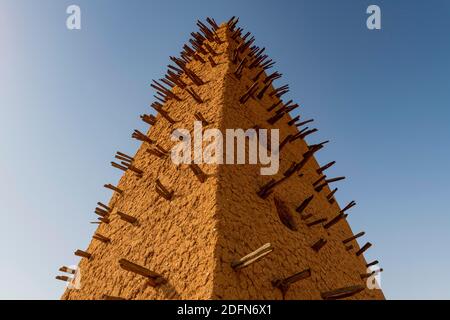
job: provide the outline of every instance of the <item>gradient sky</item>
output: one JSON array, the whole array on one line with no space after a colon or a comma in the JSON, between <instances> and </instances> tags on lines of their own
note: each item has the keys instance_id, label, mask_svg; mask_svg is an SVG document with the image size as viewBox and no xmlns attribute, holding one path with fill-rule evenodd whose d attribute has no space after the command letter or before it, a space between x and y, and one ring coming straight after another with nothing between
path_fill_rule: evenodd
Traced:
<instances>
[{"instance_id":1,"label":"gradient sky","mask_svg":"<svg viewBox=\"0 0 450 320\"><path fill-rule=\"evenodd\" d=\"M58 299L64 289L64 283L54 279L60 266L76 264L75 249L85 249L96 227L89 224L94 218L93 210L97 201L107 202L111 194L101 186L106 183L117 183L120 173L108 165L117 150L132 154L139 145L130 138L133 129L146 129L138 115L148 112L153 93L149 86L151 79L163 77L170 55L177 55L195 28L195 21L210 16L220 23L235 15L241 18L240 25L254 34L258 45L267 47L268 54L277 62L275 69L285 75L277 83L291 85L289 97L302 105L301 114L307 118L313 117L319 132L307 139L311 143L329 139L333 142L317 155L320 163L337 160L329 175L347 175L347 180L339 184L338 201L342 204L354 199L358 202L348 219L354 231L366 230L365 240L375 244L366 254L368 260L378 259L384 269L382 284L386 297L392 299L450 299L450 256L449 175L450 153L450 1L361 1L212 1L0 0L0 299ZM82 11L82 31L70 31L65 28L66 9L69 4L79 4ZM369 4L378 4L382 11L382 31L369 31L366 27L366 9Z\"/></svg>"}]
</instances>

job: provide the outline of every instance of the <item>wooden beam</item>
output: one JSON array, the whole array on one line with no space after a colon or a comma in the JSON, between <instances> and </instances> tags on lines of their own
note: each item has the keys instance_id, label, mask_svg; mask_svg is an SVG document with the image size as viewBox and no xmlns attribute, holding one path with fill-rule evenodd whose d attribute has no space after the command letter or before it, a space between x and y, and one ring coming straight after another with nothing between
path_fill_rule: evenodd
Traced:
<instances>
[{"instance_id":1,"label":"wooden beam","mask_svg":"<svg viewBox=\"0 0 450 320\"><path fill-rule=\"evenodd\" d=\"M273 246L269 243L267 243L262 246L256 250L238 260L231 262L231 266L234 270L238 270L246 267L252 264L261 259L267 255L274 250Z\"/></svg>"},{"instance_id":2,"label":"wooden beam","mask_svg":"<svg viewBox=\"0 0 450 320\"><path fill-rule=\"evenodd\" d=\"M322 299L327 300L334 300L341 299L352 296L364 290L365 286L360 285L357 285L353 286L345 287L338 289L322 293L321 294Z\"/></svg>"},{"instance_id":3,"label":"wooden beam","mask_svg":"<svg viewBox=\"0 0 450 320\"><path fill-rule=\"evenodd\" d=\"M166 281L161 275L146 268L138 265L126 259L120 259L119 262L120 267L125 270L136 274L140 275L149 279L152 286L156 286L160 284L165 283Z\"/></svg>"},{"instance_id":4,"label":"wooden beam","mask_svg":"<svg viewBox=\"0 0 450 320\"><path fill-rule=\"evenodd\" d=\"M77 256L88 259L89 259L93 256L91 254L85 251L81 250L76 250L74 254Z\"/></svg>"}]
</instances>

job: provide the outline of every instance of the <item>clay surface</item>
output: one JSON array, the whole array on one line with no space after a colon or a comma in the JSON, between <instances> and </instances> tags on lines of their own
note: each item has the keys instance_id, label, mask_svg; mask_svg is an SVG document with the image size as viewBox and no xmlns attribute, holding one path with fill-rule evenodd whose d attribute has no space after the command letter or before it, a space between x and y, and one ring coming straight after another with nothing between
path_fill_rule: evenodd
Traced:
<instances>
[{"instance_id":1,"label":"clay surface","mask_svg":"<svg viewBox=\"0 0 450 320\"><path fill-rule=\"evenodd\" d=\"M103 295L134 299L283 299L282 292L271 284L273 280L287 277L306 269L311 268L311 277L295 282L286 293L285 299L321 299L320 293L348 286L366 284L360 275L367 273L364 256L357 257L355 253L359 248L356 241L350 241L355 249L347 251L341 240L351 237L354 233L344 219L326 231L321 224L310 227L306 223L319 218L333 219L341 210L337 203L331 204L325 199L330 190L327 186L318 194L311 185L320 177L316 171L320 165L312 158L302 170L303 176L295 174L284 183L276 187L273 194L266 199L259 198L257 191L272 178L279 179L294 161L300 161L308 148L307 143L300 138L284 147L280 155L280 170L276 176L260 176L260 165L198 165L209 177L202 184L187 165L175 165L170 158L161 159L145 151L152 146L144 142L135 155L134 166L143 171L141 179L128 169L116 186L124 191L122 195L114 193L108 205L114 209L110 216L111 223L99 225L97 232L111 239L109 244L93 239L88 248L80 248L92 254L91 259L82 258L79 264L82 275L80 290L66 290L61 299L102 299ZM169 151L176 142L171 141L171 132L177 128L186 128L192 132L195 112L200 111L209 124L203 128L219 128L223 133L226 128L280 128L280 140L299 131L286 123L292 119L287 115L272 126L266 121L275 114L266 110L278 99L267 94L260 100L252 98L242 105L238 100L253 83L252 79L258 70L245 68L239 80L232 74L237 66L231 61L233 50L239 43L231 38L231 32L223 24L217 32L223 43L208 43L220 54L214 58L218 65L213 67L208 63L193 61L187 65L206 83L201 86L192 85L187 78L183 77L203 99L204 103L198 103L185 91L175 86L173 90L183 101L170 100L163 107L178 122L172 125L158 114L156 123L148 132L149 137ZM121 259L126 259L160 274L168 281L154 288L145 277L122 269L117 262ZM270 241L275 250L259 261L238 271L231 269L231 262L248 254ZM282 223L274 201L277 196L291 212L297 230L292 230ZM347 299L384 299L381 290L365 290ZM304 212L314 215L305 221L295 211L302 201L311 195L315 197ZM156 178L175 194L170 202L155 192ZM136 217L138 221L134 225L120 219L117 210ZM322 237L328 242L317 253L310 247Z\"/></svg>"}]
</instances>

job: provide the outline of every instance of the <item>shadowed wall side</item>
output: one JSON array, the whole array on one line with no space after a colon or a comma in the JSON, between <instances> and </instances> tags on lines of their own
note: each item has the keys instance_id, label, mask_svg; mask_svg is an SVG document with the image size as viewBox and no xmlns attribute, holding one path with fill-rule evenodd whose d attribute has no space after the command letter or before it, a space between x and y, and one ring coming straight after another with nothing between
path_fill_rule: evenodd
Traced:
<instances>
[{"instance_id":1,"label":"shadowed wall side","mask_svg":"<svg viewBox=\"0 0 450 320\"><path fill-rule=\"evenodd\" d=\"M224 165L219 167L217 204L218 202L218 239L216 253L218 262L214 277L214 299L283 299L283 293L272 285L272 280L285 278L310 268L311 272L310 277L292 284L285 294L285 299L322 299L321 293L356 285L365 285L365 280L360 277L366 273L366 262L363 256L358 257L354 254L359 248L356 241L352 241L353 249L348 252L341 240L354 236L346 220L340 221L328 229L323 228L323 223L310 226L307 224L322 218L330 221L341 211L337 203L330 204L326 197L330 190L327 185L320 193L314 190L313 184L320 176L316 170L320 168L314 158L308 161L302 170L275 188L273 194L264 200L257 195L258 190L272 178L279 180L292 164L301 160L304 153L308 151L308 146L303 139L298 139L284 146L280 154L280 169L276 176L260 176L260 165ZM293 126L289 126L288 122L292 120L288 114L272 125L266 121L275 115L275 111L267 112L269 108L280 100L268 95L274 89L271 85L261 99L253 97L243 103L239 101L242 96L253 84L258 71L250 68L244 68L240 79L233 74L239 63L230 63L225 85L224 118L220 129L235 128L249 129L255 127L270 129L275 128L280 129L280 142L290 134L295 135L299 131ZM261 260L239 271L234 271L230 264L265 244L270 242L275 250ZM274 198L281 200L290 210L296 230L291 230L281 222L275 203ZM348 299L384 299L381 290L365 290ZM302 221L301 215L294 210L310 195L315 196L305 211L312 216ZM326 244L317 252L311 247L320 239L327 240ZM231 41L229 52L230 60L236 47L242 42ZM264 72L258 81L260 91L264 85L263 81L267 76Z\"/></svg>"}]
</instances>

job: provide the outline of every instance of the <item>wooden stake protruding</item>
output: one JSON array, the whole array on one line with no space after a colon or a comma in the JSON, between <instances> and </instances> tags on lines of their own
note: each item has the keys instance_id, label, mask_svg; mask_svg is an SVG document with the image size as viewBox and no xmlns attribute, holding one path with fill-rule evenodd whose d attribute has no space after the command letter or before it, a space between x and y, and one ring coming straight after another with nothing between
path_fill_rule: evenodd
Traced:
<instances>
[{"instance_id":1,"label":"wooden stake protruding","mask_svg":"<svg viewBox=\"0 0 450 320\"><path fill-rule=\"evenodd\" d=\"M117 211L117 215L119 215L120 219L129 223L133 224L137 222L137 218L134 217L124 213L120 211Z\"/></svg>"},{"instance_id":2,"label":"wooden stake protruding","mask_svg":"<svg viewBox=\"0 0 450 320\"><path fill-rule=\"evenodd\" d=\"M295 210L296 211L301 214L305 211L306 207L308 207L309 203L314 199L314 195L311 195L311 196L305 199Z\"/></svg>"},{"instance_id":3,"label":"wooden stake protruding","mask_svg":"<svg viewBox=\"0 0 450 320\"><path fill-rule=\"evenodd\" d=\"M60 270L58 271L67 273L71 274L75 274L76 272L76 270L70 268L65 266L63 266L58 269Z\"/></svg>"},{"instance_id":4,"label":"wooden stake protruding","mask_svg":"<svg viewBox=\"0 0 450 320\"><path fill-rule=\"evenodd\" d=\"M301 214L301 220L306 220L312 217L314 215L310 213L306 214Z\"/></svg>"},{"instance_id":5,"label":"wooden stake protruding","mask_svg":"<svg viewBox=\"0 0 450 320\"><path fill-rule=\"evenodd\" d=\"M139 169L132 165L128 165L128 170L130 170L134 172L139 178L142 177L142 176L144 173L145 172L140 169ZM123 162L122 163L123 165Z\"/></svg>"},{"instance_id":6,"label":"wooden stake protruding","mask_svg":"<svg viewBox=\"0 0 450 320\"><path fill-rule=\"evenodd\" d=\"M275 97L279 98L286 93L289 92L289 85L284 85L280 87L273 90L269 95L270 96L277 96Z\"/></svg>"},{"instance_id":7,"label":"wooden stake protruding","mask_svg":"<svg viewBox=\"0 0 450 320\"><path fill-rule=\"evenodd\" d=\"M270 181L260 188L260 189L257 193L261 198L266 199L269 195L273 193L273 189L277 186L284 182L288 177L285 176L279 180L271 179Z\"/></svg>"},{"instance_id":8,"label":"wooden stake protruding","mask_svg":"<svg viewBox=\"0 0 450 320\"><path fill-rule=\"evenodd\" d=\"M152 80L153 84L152 82L151 87L155 89L156 90L158 95L164 99L164 101L169 101L167 100L173 99L179 101L181 101L181 99L173 92L169 89L166 88L156 80Z\"/></svg>"},{"instance_id":9,"label":"wooden stake protruding","mask_svg":"<svg viewBox=\"0 0 450 320\"><path fill-rule=\"evenodd\" d=\"M216 56L219 54L206 42L203 44L207 50L212 55L207 56L209 57Z\"/></svg>"},{"instance_id":10,"label":"wooden stake protruding","mask_svg":"<svg viewBox=\"0 0 450 320\"><path fill-rule=\"evenodd\" d=\"M279 150L281 153L281 151L284 147L286 145L289 143L292 137L292 135L290 134L286 136L287 137L283 139L281 143L280 142Z\"/></svg>"},{"instance_id":11,"label":"wooden stake protruding","mask_svg":"<svg viewBox=\"0 0 450 320\"><path fill-rule=\"evenodd\" d=\"M268 61L267 59L264 63L260 64L258 65L265 70L268 70L269 69L275 65L275 62L270 59Z\"/></svg>"},{"instance_id":12,"label":"wooden stake protruding","mask_svg":"<svg viewBox=\"0 0 450 320\"><path fill-rule=\"evenodd\" d=\"M154 115L150 115L144 114L139 117L146 123L150 125L155 125L156 123L156 117Z\"/></svg>"},{"instance_id":13,"label":"wooden stake protruding","mask_svg":"<svg viewBox=\"0 0 450 320\"><path fill-rule=\"evenodd\" d=\"M326 170L331 167L337 162L335 161L331 161L333 162L330 162L323 166L318 169L317 168L317 173L320 174L321 174Z\"/></svg>"},{"instance_id":14,"label":"wooden stake protruding","mask_svg":"<svg viewBox=\"0 0 450 320\"><path fill-rule=\"evenodd\" d=\"M239 21L239 18L238 18L234 16L230 18L230 19L227 23L227 25L230 31L233 31Z\"/></svg>"},{"instance_id":15,"label":"wooden stake protruding","mask_svg":"<svg viewBox=\"0 0 450 320\"><path fill-rule=\"evenodd\" d=\"M347 244L347 243L352 241L360 237L365 235L365 232L361 232L357 234L342 241L343 244Z\"/></svg>"},{"instance_id":16,"label":"wooden stake protruding","mask_svg":"<svg viewBox=\"0 0 450 320\"><path fill-rule=\"evenodd\" d=\"M249 254L236 261L231 262L231 266L234 270L238 270L246 267L252 264L261 259L267 255L274 250L273 246L269 243L267 243L262 246L256 250Z\"/></svg>"},{"instance_id":17,"label":"wooden stake protruding","mask_svg":"<svg viewBox=\"0 0 450 320\"><path fill-rule=\"evenodd\" d=\"M156 185L155 189L158 194L167 200L170 201L172 200L174 195L174 191L170 191L161 183L159 179L156 180Z\"/></svg>"},{"instance_id":18,"label":"wooden stake protruding","mask_svg":"<svg viewBox=\"0 0 450 320\"><path fill-rule=\"evenodd\" d=\"M278 102L271 105L272 106L268 108L267 111L270 112L273 110L283 102L280 100Z\"/></svg>"},{"instance_id":19,"label":"wooden stake protruding","mask_svg":"<svg viewBox=\"0 0 450 320\"><path fill-rule=\"evenodd\" d=\"M188 92L191 97L198 103L200 104L204 102L204 101L199 95L193 88L185 88L186 92Z\"/></svg>"},{"instance_id":20,"label":"wooden stake protruding","mask_svg":"<svg viewBox=\"0 0 450 320\"><path fill-rule=\"evenodd\" d=\"M362 274L360 276L362 280L363 278L363 280L378 274L384 271L384 270L385 269L381 268L377 270L375 270L373 271L368 273Z\"/></svg>"},{"instance_id":21,"label":"wooden stake protruding","mask_svg":"<svg viewBox=\"0 0 450 320\"><path fill-rule=\"evenodd\" d=\"M311 145L308 147L310 151L316 152L320 150L324 147L324 145L330 142L331 141L327 140L317 144Z\"/></svg>"},{"instance_id":22,"label":"wooden stake protruding","mask_svg":"<svg viewBox=\"0 0 450 320\"><path fill-rule=\"evenodd\" d=\"M276 114L267 120L267 122L272 125L273 125L277 122L284 117L285 113L283 112ZM292 141L292 137L291 140L289 141Z\"/></svg>"},{"instance_id":23,"label":"wooden stake protruding","mask_svg":"<svg viewBox=\"0 0 450 320\"><path fill-rule=\"evenodd\" d=\"M215 31L219 29L219 26L213 18L207 17L206 20L213 28L214 30Z\"/></svg>"},{"instance_id":24,"label":"wooden stake protruding","mask_svg":"<svg viewBox=\"0 0 450 320\"><path fill-rule=\"evenodd\" d=\"M375 265L379 264L379 261L377 260L375 260L371 262L366 264L367 269L368 268Z\"/></svg>"},{"instance_id":25,"label":"wooden stake protruding","mask_svg":"<svg viewBox=\"0 0 450 320\"><path fill-rule=\"evenodd\" d=\"M102 208L96 207L94 212L101 217L106 217L110 214L111 210L112 209L106 210Z\"/></svg>"},{"instance_id":26,"label":"wooden stake protruding","mask_svg":"<svg viewBox=\"0 0 450 320\"><path fill-rule=\"evenodd\" d=\"M345 178L344 175L343 177L339 177L331 179L326 179L324 183L320 185L315 188L316 192L319 192L326 186L330 183L336 182L342 180L346 179Z\"/></svg>"},{"instance_id":27,"label":"wooden stake protruding","mask_svg":"<svg viewBox=\"0 0 450 320\"><path fill-rule=\"evenodd\" d=\"M55 277L55 279L60 280L66 282L70 282L74 279L73 278L66 276L61 276L59 275Z\"/></svg>"},{"instance_id":28,"label":"wooden stake protruding","mask_svg":"<svg viewBox=\"0 0 450 320\"><path fill-rule=\"evenodd\" d=\"M150 285L155 286L165 283L166 281L161 275L146 268L138 265L128 260L124 259L120 259L119 262L120 267L125 270L140 275L149 279L150 281Z\"/></svg>"},{"instance_id":29,"label":"wooden stake protruding","mask_svg":"<svg viewBox=\"0 0 450 320\"><path fill-rule=\"evenodd\" d=\"M314 121L314 119L309 119L311 120L307 120L296 124L296 127L300 127L306 124L310 123Z\"/></svg>"},{"instance_id":30,"label":"wooden stake protruding","mask_svg":"<svg viewBox=\"0 0 450 320\"><path fill-rule=\"evenodd\" d=\"M208 55L208 60L213 68L216 66L217 66L217 64L214 60L213 57L209 56Z\"/></svg>"},{"instance_id":31,"label":"wooden stake protruding","mask_svg":"<svg viewBox=\"0 0 450 320\"><path fill-rule=\"evenodd\" d=\"M313 185L314 187L318 185L320 183L326 179L326 176L324 175L322 176L317 180L313 183Z\"/></svg>"},{"instance_id":32,"label":"wooden stake protruding","mask_svg":"<svg viewBox=\"0 0 450 320\"><path fill-rule=\"evenodd\" d=\"M247 60L245 57L239 64L236 69L235 68L234 74L236 77L236 78L240 79L242 75L242 72L244 68L247 61Z\"/></svg>"},{"instance_id":33,"label":"wooden stake protruding","mask_svg":"<svg viewBox=\"0 0 450 320\"><path fill-rule=\"evenodd\" d=\"M201 112L197 112L194 114L194 118L195 117L197 121L201 121L203 126L205 126L209 125L209 123L204 117Z\"/></svg>"},{"instance_id":34,"label":"wooden stake protruding","mask_svg":"<svg viewBox=\"0 0 450 320\"><path fill-rule=\"evenodd\" d=\"M165 78L169 81L183 89L188 85L181 79L180 75L181 75L180 73L176 73L171 70L168 70L166 75ZM171 67L175 69L177 68L170 66L169 65L169 69Z\"/></svg>"},{"instance_id":35,"label":"wooden stake protruding","mask_svg":"<svg viewBox=\"0 0 450 320\"><path fill-rule=\"evenodd\" d=\"M74 254L77 256L88 259L89 259L93 256L91 254L85 251L81 250L76 250Z\"/></svg>"},{"instance_id":36,"label":"wooden stake protruding","mask_svg":"<svg viewBox=\"0 0 450 320\"><path fill-rule=\"evenodd\" d=\"M145 134L141 132L138 130L134 130L134 132L132 134L132 138L133 138L140 141L150 143L148 144L153 144L155 141L151 139Z\"/></svg>"},{"instance_id":37,"label":"wooden stake protruding","mask_svg":"<svg viewBox=\"0 0 450 320\"><path fill-rule=\"evenodd\" d=\"M372 271L372 272L361 274L360 275L361 279L363 280L368 278L376 274L378 272L376 271Z\"/></svg>"},{"instance_id":38,"label":"wooden stake protruding","mask_svg":"<svg viewBox=\"0 0 450 320\"><path fill-rule=\"evenodd\" d=\"M291 165L283 174L285 177L289 177L293 175L296 171L297 167L297 162L293 162Z\"/></svg>"},{"instance_id":39,"label":"wooden stake protruding","mask_svg":"<svg viewBox=\"0 0 450 320\"><path fill-rule=\"evenodd\" d=\"M157 102L153 102L151 105L159 114L171 124L173 124L177 122L177 121L172 118L167 111L164 110L162 105L161 104Z\"/></svg>"},{"instance_id":40,"label":"wooden stake protruding","mask_svg":"<svg viewBox=\"0 0 450 320\"><path fill-rule=\"evenodd\" d=\"M169 151L168 151L159 145L156 145L155 148L146 149L146 152L157 157L161 159L163 159L167 157L169 153Z\"/></svg>"},{"instance_id":41,"label":"wooden stake protruding","mask_svg":"<svg viewBox=\"0 0 450 320\"><path fill-rule=\"evenodd\" d=\"M293 165L284 173L285 177L289 177L290 176L296 172L299 172L313 156L315 152L321 148L322 147L317 146L313 148L310 148L310 150L303 154L303 159L299 162L294 165Z\"/></svg>"},{"instance_id":42,"label":"wooden stake protruding","mask_svg":"<svg viewBox=\"0 0 450 320\"><path fill-rule=\"evenodd\" d=\"M106 243L110 243L111 241L111 239L102 235L99 233L95 233L93 237L93 239L95 239L101 242Z\"/></svg>"},{"instance_id":43,"label":"wooden stake protruding","mask_svg":"<svg viewBox=\"0 0 450 320\"><path fill-rule=\"evenodd\" d=\"M367 242L361 249L356 252L356 256L360 256L361 255L373 245L369 242Z\"/></svg>"},{"instance_id":44,"label":"wooden stake protruding","mask_svg":"<svg viewBox=\"0 0 450 320\"><path fill-rule=\"evenodd\" d=\"M286 294L289 289L290 286L295 283L301 280L307 279L311 276L311 272L310 268L307 269L302 271L284 279L276 279L272 281L272 285L277 288L282 292L283 298L284 299Z\"/></svg>"},{"instance_id":45,"label":"wooden stake protruding","mask_svg":"<svg viewBox=\"0 0 450 320\"><path fill-rule=\"evenodd\" d=\"M258 84L256 81L240 98L239 100L241 104L245 104L248 100L248 99L254 95L258 89Z\"/></svg>"},{"instance_id":46,"label":"wooden stake protruding","mask_svg":"<svg viewBox=\"0 0 450 320\"><path fill-rule=\"evenodd\" d=\"M270 83L265 84L261 90L256 97L260 100L263 98L265 93L269 88L272 84L272 82L268 82Z\"/></svg>"},{"instance_id":47,"label":"wooden stake protruding","mask_svg":"<svg viewBox=\"0 0 450 320\"><path fill-rule=\"evenodd\" d=\"M125 166L123 166L114 162L111 162L111 164L112 166L125 172L126 171L129 169Z\"/></svg>"},{"instance_id":48,"label":"wooden stake protruding","mask_svg":"<svg viewBox=\"0 0 450 320\"><path fill-rule=\"evenodd\" d=\"M130 164L123 162L120 163L125 166L127 169L128 170L129 170L135 173L137 177L141 178L143 175L143 171Z\"/></svg>"},{"instance_id":49,"label":"wooden stake protruding","mask_svg":"<svg viewBox=\"0 0 450 320\"><path fill-rule=\"evenodd\" d=\"M335 194L338 190L338 188L335 188L334 190L329 193L326 197L329 203L332 204L335 202L334 196Z\"/></svg>"},{"instance_id":50,"label":"wooden stake protruding","mask_svg":"<svg viewBox=\"0 0 450 320\"><path fill-rule=\"evenodd\" d=\"M348 214L340 213L337 216L324 225L324 228L327 229L328 229L337 223L341 220L347 218Z\"/></svg>"},{"instance_id":51,"label":"wooden stake protruding","mask_svg":"<svg viewBox=\"0 0 450 320\"><path fill-rule=\"evenodd\" d=\"M134 158L120 152L117 152L115 158L119 160L121 160L120 164L114 163L116 162L111 162L111 165L116 168L121 169L119 170L125 171L129 170L134 172L139 178L143 176L143 171L137 168L133 165Z\"/></svg>"},{"instance_id":52,"label":"wooden stake protruding","mask_svg":"<svg viewBox=\"0 0 450 320\"><path fill-rule=\"evenodd\" d=\"M291 126L295 124L300 118L300 116L297 116L288 122L288 126Z\"/></svg>"},{"instance_id":53,"label":"wooden stake protruding","mask_svg":"<svg viewBox=\"0 0 450 320\"><path fill-rule=\"evenodd\" d=\"M109 218L105 217L102 217L98 218L98 220L106 224L109 224L110 222Z\"/></svg>"},{"instance_id":54,"label":"wooden stake protruding","mask_svg":"<svg viewBox=\"0 0 450 320\"><path fill-rule=\"evenodd\" d=\"M310 227L323 223L327 221L327 218L321 218L316 220L315 220L306 224L308 225L306 226Z\"/></svg>"},{"instance_id":55,"label":"wooden stake protruding","mask_svg":"<svg viewBox=\"0 0 450 320\"><path fill-rule=\"evenodd\" d=\"M292 99L287 102L283 104L281 98L278 102L278 103L273 104L267 111L271 111L281 104L280 109L279 107L277 111L276 109L276 114L282 113L285 112L288 107L292 105L293 101Z\"/></svg>"},{"instance_id":56,"label":"wooden stake protruding","mask_svg":"<svg viewBox=\"0 0 450 320\"><path fill-rule=\"evenodd\" d=\"M315 252L319 252L322 247L327 243L327 240L322 238L320 239L311 246L311 247Z\"/></svg>"},{"instance_id":57,"label":"wooden stake protruding","mask_svg":"<svg viewBox=\"0 0 450 320\"><path fill-rule=\"evenodd\" d=\"M106 205L101 202L97 202L97 205L105 210L109 213L112 211L112 207L111 209L110 207Z\"/></svg>"},{"instance_id":58,"label":"wooden stake protruding","mask_svg":"<svg viewBox=\"0 0 450 320\"><path fill-rule=\"evenodd\" d=\"M355 201L351 201L345 208L340 211L340 213L344 213L351 208L356 205L356 202Z\"/></svg>"},{"instance_id":59,"label":"wooden stake protruding","mask_svg":"<svg viewBox=\"0 0 450 320\"><path fill-rule=\"evenodd\" d=\"M126 154L119 151L117 151L115 157L116 159L125 161L129 163L132 163L134 160L134 158Z\"/></svg>"},{"instance_id":60,"label":"wooden stake protruding","mask_svg":"<svg viewBox=\"0 0 450 320\"><path fill-rule=\"evenodd\" d=\"M309 131L307 126L306 128L301 131L294 136L293 137L291 140L291 142L296 140L299 139L303 139L307 137L309 135L314 133L318 131L319 130L315 128L313 129L309 129Z\"/></svg>"},{"instance_id":61,"label":"wooden stake protruding","mask_svg":"<svg viewBox=\"0 0 450 320\"><path fill-rule=\"evenodd\" d=\"M189 165L190 169L193 171L194 175L198 178L201 183L203 183L206 181L207 177L207 176L201 169L197 164L192 163L192 164Z\"/></svg>"},{"instance_id":62,"label":"wooden stake protruding","mask_svg":"<svg viewBox=\"0 0 450 320\"><path fill-rule=\"evenodd\" d=\"M327 300L334 300L341 299L352 296L364 290L366 286L360 285L354 285L356 286L351 286L338 289L322 293L321 294L322 299Z\"/></svg>"},{"instance_id":63,"label":"wooden stake protruding","mask_svg":"<svg viewBox=\"0 0 450 320\"><path fill-rule=\"evenodd\" d=\"M187 68L186 63L179 59L175 57L170 57L170 58L176 65L182 69L188 78L190 78L193 83L199 86L205 84L205 82L194 73L191 69Z\"/></svg>"},{"instance_id":64,"label":"wooden stake protruding","mask_svg":"<svg viewBox=\"0 0 450 320\"><path fill-rule=\"evenodd\" d=\"M264 84L270 83L282 77L282 73L281 75L280 73L275 71L276 72L274 72L266 77L263 82L266 83Z\"/></svg>"},{"instance_id":65,"label":"wooden stake protruding","mask_svg":"<svg viewBox=\"0 0 450 320\"><path fill-rule=\"evenodd\" d=\"M104 187L108 189L112 190L120 194L123 194L123 190L122 190L111 184L105 184Z\"/></svg>"}]
</instances>

